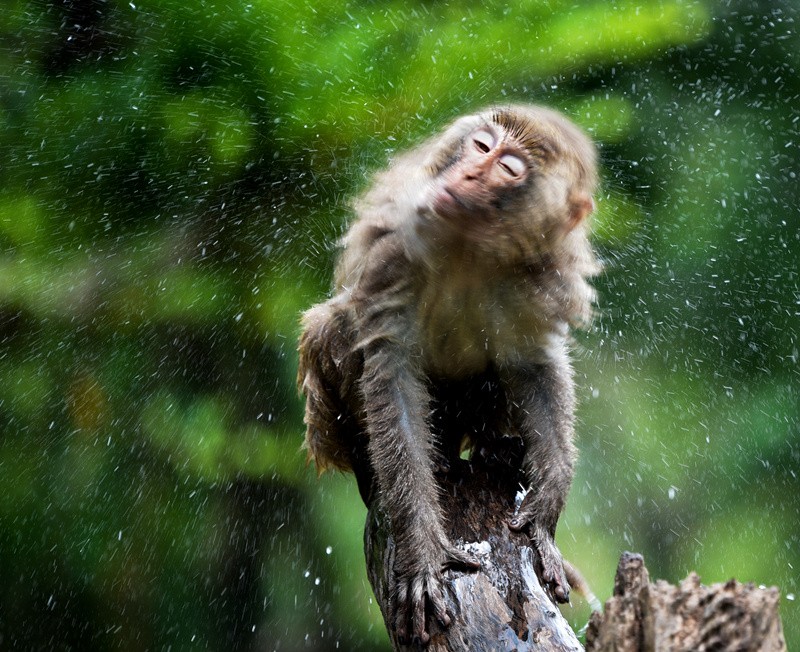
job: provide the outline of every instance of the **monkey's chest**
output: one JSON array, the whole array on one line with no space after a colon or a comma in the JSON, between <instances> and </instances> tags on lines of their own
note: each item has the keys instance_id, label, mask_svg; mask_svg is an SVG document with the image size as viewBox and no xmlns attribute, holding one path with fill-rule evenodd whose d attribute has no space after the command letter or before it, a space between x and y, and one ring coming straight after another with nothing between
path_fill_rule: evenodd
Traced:
<instances>
[{"instance_id":1,"label":"monkey's chest","mask_svg":"<svg viewBox=\"0 0 800 652\"><path fill-rule=\"evenodd\" d=\"M525 360L537 360L546 343L548 329L541 314L519 289L501 284L488 284L477 279L474 283L451 284L433 284L423 292L419 302L419 318L421 347L426 369L429 373L446 378L461 378L484 371L491 364L513 364Z\"/></svg>"}]
</instances>

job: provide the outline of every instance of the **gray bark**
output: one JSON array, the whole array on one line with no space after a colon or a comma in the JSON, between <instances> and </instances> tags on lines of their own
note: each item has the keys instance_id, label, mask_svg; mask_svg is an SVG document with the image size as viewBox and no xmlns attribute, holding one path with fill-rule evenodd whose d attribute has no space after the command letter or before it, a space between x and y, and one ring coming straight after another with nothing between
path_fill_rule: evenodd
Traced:
<instances>
[{"instance_id":1,"label":"gray bark","mask_svg":"<svg viewBox=\"0 0 800 652\"><path fill-rule=\"evenodd\" d=\"M536 572L537 557L526 535L512 532L507 525L522 478L519 472L522 450L519 438L500 441L491 451L485 450L437 477L442 490L440 497L449 539L481 560L482 568L474 572L445 571L449 589L448 608L452 621L448 628L440 628L434 623L428 650L432 652L471 652L483 650L552 651L582 651L582 646L554 603L541 587ZM369 578L383 614L395 650L412 650L414 646L401 646L392 628L389 599L393 572L394 539L389 518L373 503L369 511L365 534L365 546Z\"/></svg>"},{"instance_id":2,"label":"gray bark","mask_svg":"<svg viewBox=\"0 0 800 652\"><path fill-rule=\"evenodd\" d=\"M478 557L483 567L475 572L446 571L448 610L453 620L449 628L432 627L429 652L530 651L580 651L584 649L538 580L536 554L526 535L512 532L507 526L523 478L518 471L522 452L520 439L502 439L491 450L480 451L472 459L437 475L447 534L454 543ZM586 652L784 652L786 647L778 610L779 590L731 581L704 587L694 572L677 586L661 581L651 583L642 556L625 552L620 559L612 597L606 602L603 612L593 612L586 634ZM390 520L371 497L365 532L365 547L369 577L395 650L412 650L416 647L401 645L392 629L390 597L393 579L394 541ZM375 495L367 489L363 495Z\"/></svg>"},{"instance_id":3,"label":"gray bark","mask_svg":"<svg viewBox=\"0 0 800 652\"><path fill-rule=\"evenodd\" d=\"M782 652L786 650L778 609L779 593L775 587L765 588L734 581L704 586L694 572L676 587L661 580L651 584L642 556L624 552L618 567L613 596L606 603L604 613L594 612L587 631L586 652L706 652L727 650L761 652Z\"/></svg>"}]
</instances>

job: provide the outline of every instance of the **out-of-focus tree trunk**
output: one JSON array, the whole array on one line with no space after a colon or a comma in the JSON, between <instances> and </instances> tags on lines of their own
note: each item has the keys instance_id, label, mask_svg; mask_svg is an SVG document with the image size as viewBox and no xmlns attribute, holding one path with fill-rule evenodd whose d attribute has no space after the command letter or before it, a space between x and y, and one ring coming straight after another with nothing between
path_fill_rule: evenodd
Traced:
<instances>
[{"instance_id":1,"label":"out-of-focus tree trunk","mask_svg":"<svg viewBox=\"0 0 800 652\"><path fill-rule=\"evenodd\" d=\"M708 586L701 585L698 575L692 573L676 587L661 580L651 584L642 556L624 552L618 567L613 596L606 602L604 613L593 613L587 633L586 652L693 652L730 650L760 652L781 652L786 650L778 609L779 593L775 587L763 588L734 581Z\"/></svg>"}]
</instances>

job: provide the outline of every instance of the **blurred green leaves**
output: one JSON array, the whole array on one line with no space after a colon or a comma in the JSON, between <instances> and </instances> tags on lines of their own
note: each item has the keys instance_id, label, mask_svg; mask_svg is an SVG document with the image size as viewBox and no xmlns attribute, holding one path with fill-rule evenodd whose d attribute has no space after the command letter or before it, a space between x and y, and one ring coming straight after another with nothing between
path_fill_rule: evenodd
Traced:
<instances>
[{"instance_id":1,"label":"blurred green leaves","mask_svg":"<svg viewBox=\"0 0 800 652\"><path fill-rule=\"evenodd\" d=\"M226 416L232 410L211 398L201 399L183 408L177 396L163 394L154 396L142 413L144 431L148 439L165 458L173 462L180 473L190 475L209 483L226 483L241 475L258 479L272 479L288 485L297 485L306 475L297 460L300 456L298 439L278 436L268 428L252 425L238 431L232 430L226 422Z\"/></svg>"},{"instance_id":2,"label":"blurred green leaves","mask_svg":"<svg viewBox=\"0 0 800 652\"><path fill-rule=\"evenodd\" d=\"M0 547L0 640L15 649L374 649L387 641L363 574L363 510L350 477L316 478L301 449L302 407L294 386L298 314L327 292L334 241L341 234L350 199L393 154L472 108L505 101L538 102L563 110L585 128L599 144L603 180L593 221L606 271L596 280L601 296L596 329L578 337L581 463L559 537L604 598L621 548L642 550L654 574L675 582L693 568L710 582L736 575L797 593L800 440L797 147L797 9L780 2L562 2L558 0L499 2L179 1L73 0L69 2L8 0L0 13ZM788 641L800 640L794 604L784 606Z\"/></svg>"},{"instance_id":3,"label":"blurred green leaves","mask_svg":"<svg viewBox=\"0 0 800 652\"><path fill-rule=\"evenodd\" d=\"M643 58L671 45L692 43L709 33L709 16L706 7L700 2L618 3L593 2L580 5L539 1L515 3L455 3L409 5L399 2L342 9L340 3L303 3L292 8L301 15L297 21L280 21L274 36L285 59L281 68L294 71L299 87L286 93L284 108L288 120L282 120L277 133L290 140L305 138L309 124L322 131L326 140L351 144L363 137L365 124L371 134L396 134L400 117L419 114L421 108L446 116L473 107L477 99L502 97L509 85L524 84L558 75L583 73L592 65ZM284 8L281 2L269 3L273 11Z\"/></svg>"}]
</instances>

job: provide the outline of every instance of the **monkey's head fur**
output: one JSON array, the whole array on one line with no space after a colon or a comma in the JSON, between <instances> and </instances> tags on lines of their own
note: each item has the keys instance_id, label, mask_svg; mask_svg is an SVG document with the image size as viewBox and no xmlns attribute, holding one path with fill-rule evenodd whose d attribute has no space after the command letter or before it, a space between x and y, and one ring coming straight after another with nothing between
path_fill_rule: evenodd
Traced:
<instances>
[{"instance_id":1,"label":"monkey's head fur","mask_svg":"<svg viewBox=\"0 0 800 652\"><path fill-rule=\"evenodd\" d=\"M355 205L358 215L371 214L370 224L375 228L377 215L387 230L404 232L405 249L410 260L441 272L441 265L459 265L479 275L518 274L523 267L538 275L545 312L574 325L586 324L591 316L594 291L586 280L601 269L589 243L588 215L595 209L592 197L597 184L596 151L591 141L577 126L555 111L540 106L506 105L490 108L456 120L440 134L397 158ZM352 243L368 234L355 227L345 239L346 250L359 251ZM346 252L342 271L349 269Z\"/></svg>"}]
</instances>

